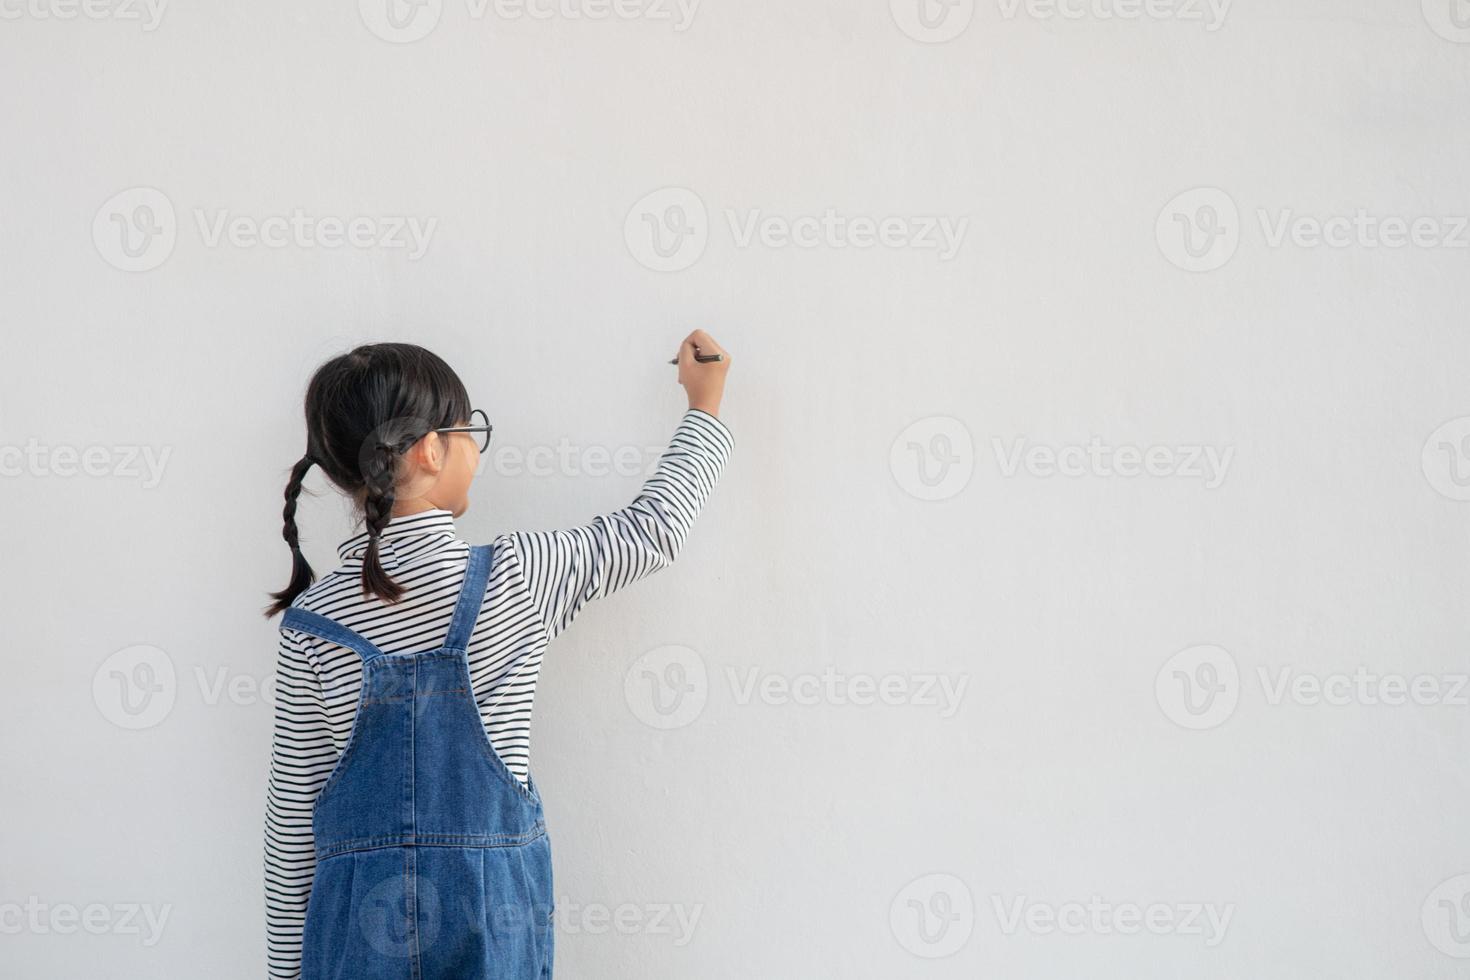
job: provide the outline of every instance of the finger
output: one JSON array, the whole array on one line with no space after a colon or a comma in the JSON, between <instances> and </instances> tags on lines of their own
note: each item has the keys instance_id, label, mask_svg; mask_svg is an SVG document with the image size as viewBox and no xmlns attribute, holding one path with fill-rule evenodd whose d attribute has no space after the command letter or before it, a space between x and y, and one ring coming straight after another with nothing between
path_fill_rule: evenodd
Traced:
<instances>
[{"instance_id":1,"label":"finger","mask_svg":"<svg viewBox=\"0 0 1470 980\"><path fill-rule=\"evenodd\" d=\"M691 335L691 340L700 348L700 352L705 354L726 353L722 347L704 330L696 330Z\"/></svg>"}]
</instances>

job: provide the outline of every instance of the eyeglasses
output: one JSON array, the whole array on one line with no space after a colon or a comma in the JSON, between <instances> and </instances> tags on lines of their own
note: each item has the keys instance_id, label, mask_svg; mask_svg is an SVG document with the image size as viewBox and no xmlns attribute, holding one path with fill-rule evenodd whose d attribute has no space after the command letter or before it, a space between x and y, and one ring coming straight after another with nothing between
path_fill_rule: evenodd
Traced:
<instances>
[{"instance_id":1,"label":"eyeglasses","mask_svg":"<svg viewBox=\"0 0 1470 980\"><path fill-rule=\"evenodd\" d=\"M470 425L439 428L432 431L444 433L462 432L467 433L482 433L481 438L477 440L481 453L487 451L490 443L493 426L488 423L488 417L484 411L475 408L470 415Z\"/></svg>"}]
</instances>

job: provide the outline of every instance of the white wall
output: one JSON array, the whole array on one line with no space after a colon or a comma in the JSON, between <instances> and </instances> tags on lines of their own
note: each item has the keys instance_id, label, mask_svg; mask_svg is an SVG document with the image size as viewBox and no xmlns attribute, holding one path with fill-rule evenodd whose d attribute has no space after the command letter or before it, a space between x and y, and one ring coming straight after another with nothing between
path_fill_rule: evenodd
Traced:
<instances>
[{"instance_id":1,"label":"white wall","mask_svg":"<svg viewBox=\"0 0 1470 980\"><path fill-rule=\"evenodd\" d=\"M685 331L703 325L737 355L725 412L738 445L680 564L592 610L551 650L536 715L533 764L548 801L563 916L558 975L573 978L1453 977L1470 951L1465 602L1470 393L1465 389L1470 42L1447 0L1245 0L1212 13L1202 0L1090 0L1064 9L960 0L926 30L909 2L704 0L691 20L531 18L446 0L426 37L397 44L377 3L168 3L154 29L101 0L93 18L57 19L68 0L2 0L0 445L5 469L1 940L8 977L263 976L260 857L275 629L257 610L289 569L278 520L285 471L304 446L299 401L312 368L357 341L396 338L425 344L456 365L505 446L660 446L684 405L666 360ZM506 529L571 524L630 500L637 477L499 472L487 464L461 528L481 542ZM435 222L426 249L213 242L220 215L256 223L299 210L307 219ZM671 731L644 724L640 658L672 644L706 667L702 711ZM789 222L831 209L845 220L891 219L903 245L786 247L742 236L752 215ZM302 507L309 555L325 569L350 524L328 493ZM765 684L819 678L815 704L744 691L750 674ZM695 228L666 261L653 250L644 214ZM1308 224L1362 213L1337 246L1312 244ZM1118 475L1119 447L1155 448L1152 475ZM954 255L921 246L932 217L960 234ZM160 233L122 251L119 220L147 221ZM869 679L907 703L852 705ZM1417 243L1374 246L1418 217ZM1314 678L1347 703L1309 704ZM1425 704L1383 704L1411 681ZM597 918L626 904L630 935ZM1126 902L1147 910L1160 936L1130 920ZM131 452L168 453L152 477ZM1047 452L1081 469L1048 476Z\"/></svg>"}]
</instances>

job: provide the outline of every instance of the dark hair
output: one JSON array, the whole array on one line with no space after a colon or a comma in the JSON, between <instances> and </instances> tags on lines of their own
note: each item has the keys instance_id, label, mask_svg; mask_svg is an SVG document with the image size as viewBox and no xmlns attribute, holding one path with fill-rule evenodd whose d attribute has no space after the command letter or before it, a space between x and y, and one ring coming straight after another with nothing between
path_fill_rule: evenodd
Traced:
<instances>
[{"instance_id":1,"label":"dark hair","mask_svg":"<svg viewBox=\"0 0 1470 980\"><path fill-rule=\"evenodd\" d=\"M412 344L384 343L360 346L323 364L310 379L305 398L307 453L292 467L285 491L283 538L292 551L292 577L286 589L270 594L273 602L265 611L267 618L286 609L316 578L301 550L294 514L305 475L312 465L320 465L332 483L354 499L370 537L362 568L362 591L392 604L404 591L381 567L377 539L391 517L401 456L432 430L467 423L471 410L467 390L454 372L438 355Z\"/></svg>"}]
</instances>

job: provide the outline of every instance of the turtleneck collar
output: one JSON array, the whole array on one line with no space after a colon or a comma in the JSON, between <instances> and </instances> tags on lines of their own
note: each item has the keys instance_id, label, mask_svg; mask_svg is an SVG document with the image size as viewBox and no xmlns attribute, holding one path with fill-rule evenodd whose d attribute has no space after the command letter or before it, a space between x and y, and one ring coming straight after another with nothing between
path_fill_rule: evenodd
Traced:
<instances>
[{"instance_id":1,"label":"turtleneck collar","mask_svg":"<svg viewBox=\"0 0 1470 980\"><path fill-rule=\"evenodd\" d=\"M404 561L456 541L457 537L452 511L442 509L432 509L426 511L392 517L379 536L379 559L385 570L391 570ZM338 554L345 568L360 568L370 541L370 536L366 530L344 541L338 548Z\"/></svg>"}]
</instances>

